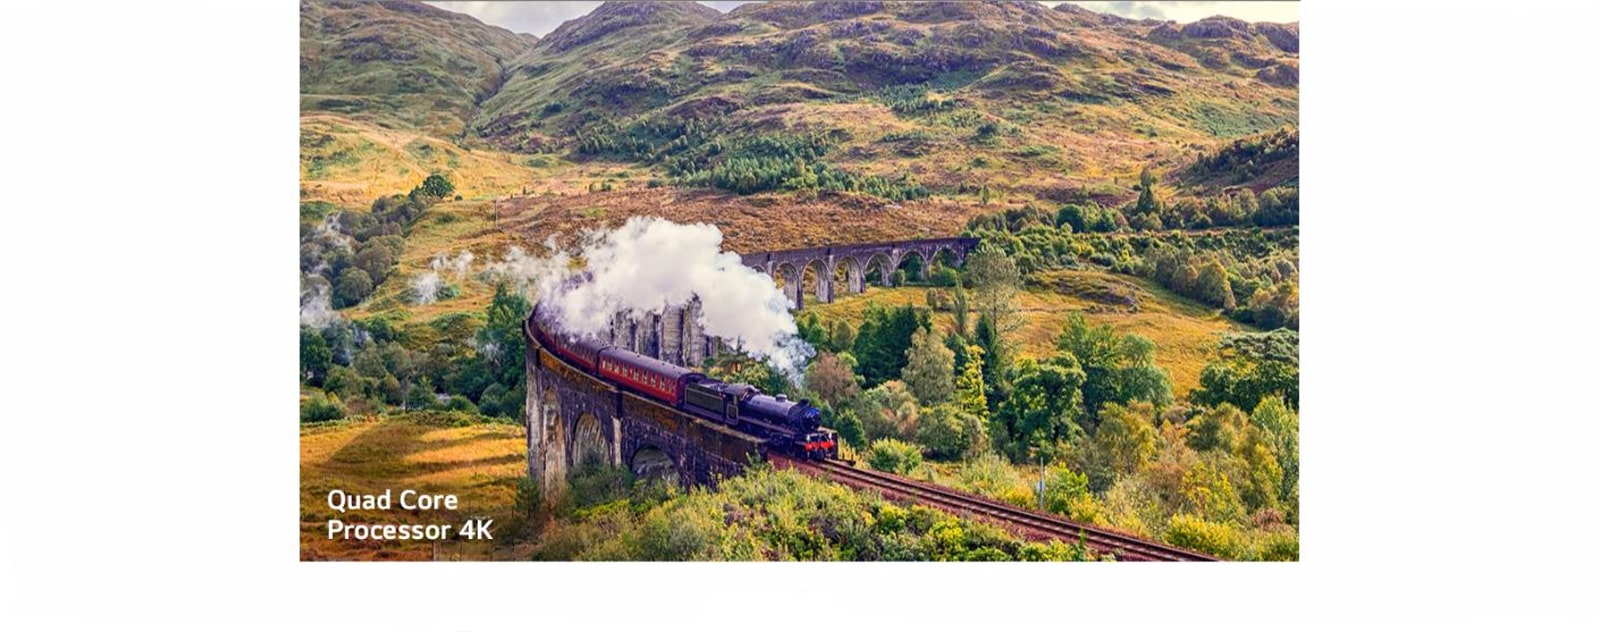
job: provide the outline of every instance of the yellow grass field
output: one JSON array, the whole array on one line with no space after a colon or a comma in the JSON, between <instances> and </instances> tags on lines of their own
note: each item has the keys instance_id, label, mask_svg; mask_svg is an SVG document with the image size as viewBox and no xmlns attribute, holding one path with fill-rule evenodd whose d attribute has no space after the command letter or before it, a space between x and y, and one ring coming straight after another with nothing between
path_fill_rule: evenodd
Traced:
<instances>
[{"instance_id":1,"label":"yellow grass field","mask_svg":"<svg viewBox=\"0 0 1600 632\"><path fill-rule=\"evenodd\" d=\"M1211 309L1173 294L1142 279L1095 270L1056 270L1038 275L1041 287L1032 287L1018 294L1016 303L1025 323L1013 335L1023 356L1042 358L1055 353L1055 343L1070 312L1082 312L1093 325L1108 324L1120 333L1135 333L1156 342L1156 364L1169 372L1175 396L1181 398L1198 386L1199 377L1222 332L1244 329ZM843 317L857 327L868 304L927 306L927 287L880 288L870 286L864 294L839 296L833 304L809 304L804 311L816 313L825 323ZM1095 299L1095 293L1108 291L1133 296L1138 306L1136 312L1120 305L1108 305ZM936 312L933 322L947 332L954 325L950 312Z\"/></svg>"},{"instance_id":2,"label":"yellow grass field","mask_svg":"<svg viewBox=\"0 0 1600 632\"><path fill-rule=\"evenodd\" d=\"M488 423L454 428L424 415L407 415L302 427L300 440L301 560L427 560L435 557L435 546L427 542L331 540L327 537L328 521L335 518L345 523L392 524L452 524L452 537L469 517L493 518L494 545L453 539L438 546L439 559L497 559L510 548L508 528L514 519L517 482L526 472L526 441L523 427ZM349 510L342 514L328 507L328 493L335 488L353 494L379 494L390 488L396 500L404 488L424 493L456 494L460 500L457 510L407 512L396 506L390 510Z\"/></svg>"}]
</instances>

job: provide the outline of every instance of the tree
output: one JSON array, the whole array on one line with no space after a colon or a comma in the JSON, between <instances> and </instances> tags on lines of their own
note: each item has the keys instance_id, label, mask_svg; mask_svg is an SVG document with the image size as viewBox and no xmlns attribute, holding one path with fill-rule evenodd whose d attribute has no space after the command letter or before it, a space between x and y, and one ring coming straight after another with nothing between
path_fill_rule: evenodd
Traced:
<instances>
[{"instance_id":1,"label":"tree","mask_svg":"<svg viewBox=\"0 0 1600 632\"><path fill-rule=\"evenodd\" d=\"M361 376L352 368L336 364L329 369L323 384L324 390L331 395L335 395L345 401L352 401L362 396L364 388Z\"/></svg>"},{"instance_id":2,"label":"tree","mask_svg":"<svg viewBox=\"0 0 1600 632\"><path fill-rule=\"evenodd\" d=\"M907 351L907 362L901 373L901 377L923 406L933 406L947 402L954 393L954 355L934 333L930 327L921 327L913 334L911 346Z\"/></svg>"},{"instance_id":3,"label":"tree","mask_svg":"<svg viewBox=\"0 0 1600 632\"><path fill-rule=\"evenodd\" d=\"M1156 178L1147 164L1140 173L1139 197L1133 208L1134 215L1143 215L1161 210L1160 206L1155 197L1155 191Z\"/></svg>"},{"instance_id":4,"label":"tree","mask_svg":"<svg viewBox=\"0 0 1600 632\"><path fill-rule=\"evenodd\" d=\"M1081 390L1084 380L1084 372L1070 356L1059 356L1042 365L1028 358L1020 362L1011 380L1012 390L991 420L991 435L996 444L1015 460L1027 460L1035 452L1048 456L1058 455L1060 444L1080 441L1084 434L1081 427L1073 421L1081 402Z\"/></svg>"},{"instance_id":5,"label":"tree","mask_svg":"<svg viewBox=\"0 0 1600 632\"><path fill-rule=\"evenodd\" d=\"M433 407L436 403L432 386L428 378L425 377L419 381L412 384L407 392L404 405L407 410L421 410Z\"/></svg>"},{"instance_id":6,"label":"tree","mask_svg":"<svg viewBox=\"0 0 1600 632\"><path fill-rule=\"evenodd\" d=\"M1184 506L1189 510L1210 522L1233 523L1244 516L1244 506L1235 487L1227 475L1224 466L1215 459L1203 459L1183 475L1182 481Z\"/></svg>"},{"instance_id":7,"label":"tree","mask_svg":"<svg viewBox=\"0 0 1600 632\"><path fill-rule=\"evenodd\" d=\"M1093 442L1096 460L1117 477L1124 477L1136 473L1157 454L1154 406L1144 402L1136 402L1126 407L1113 403L1106 405L1102 412Z\"/></svg>"},{"instance_id":8,"label":"tree","mask_svg":"<svg viewBox=\"0 0 1600 632\"><path fill-rule=\"evenodd\" d=\"M969 414L952 405L944 404L927 409L919 418L917 429L917 442L921 444L927 456L936 459L952 459L960 457L968 449L969 440L966 435L968 427L978 427Z\"/></svg>"},{"instance_id":9,"label":"tree","mask_svg":"<svg viewBox=\"0 0 1600 632\"><path fill-rule=\"evenodd\" d=\"M326 375L333 362L333 354L324 337L313 328L302 326L300 333L300 367L301 379L314 386L322 386Z\"/></svg>"},{"instance_id":10,"label":"tree","mask_svg":"<svg viewBox=\"0 0 1600 632\"><path fill-rule=\"evenodd\" d=\"M435 200L443 199L454 193L455 189L453 184L444 175L438 174L432 174L426 178L420 186L415 190Z\"/></svg>"},{"instance_id":11,"label":"tree","mask_svg":"<svg viewBox=\"0 0 1600 632\"><path fill-rule=\"evenodd\" d=\"M913 335L919 328L931 325L931 317L927 312L910 306L887 308L875 303L868 306L859 332L854 342L853 355L858 361L858 370L863 377L866 386L874 386L899 376L907 360L906 351L910 348Z\"/></svg>"},{"instance_id":12,"label":"tree","mask_svg":"<svg viewBox=\"0 0 1600 632\"><path fill-rule=\"evenodd\" d=\"M366 272L375 284L381 284L396 261L395 256L390 249L374 240L374 241L362 246L355 256L355 266Z\"/></svg>"},{"instance_id":13,"label":"tree","mask_svg":"<svg viewBox=\"0 0 1600 632\"><path fill-rule=\"evenodd\" d=\"M847 352L853 349L856 333L855 329L845 320L841 319L832 323L829 339L831 348L840 352Z\"/></svg>"},{"instance_id":14,"label":"tree","mask_svg":"<svg viewBox=\"0 0 1600 632\"><path fill-rule=\"evenodd\" d=\"M335 286L334 301L336 309L357 305L373 292L373 283L369 274L361 269L352 267L345 270L341 273Z\"/></svg>"},{"instance_id":15,"label":"tree","mask_svg":"<svg viewBox=\"0 0 1600 632\"><path fill-rule=\"evenodd\" d=\"M1240 497L1246 508L1251 511L1277 508L1283 488L1284 472L1275 453L1276 449L1275 438L1261 428L1251 424L1245 428L1235 450L1235 455L1243 464L1243 475L1239 488Z\"/></svg>"},{"instance_id":16,"label":"tree","mask_svg":"<svg viewBox=\"0 0 1600 632\"><path fill-rule=\"evenodd\" d=\"M500 283L486 311L486 324L478 333L475 346L478 350L477 358L487 379L478 390L458 391L475 398L480 408L486 406L499 415L517 418L522 415L523 401L521 397L507 394L525 392L524 358L526 343L523 337L522 325L533 307L523 296L509 289L506 284ZM491 385L499 385L491 397L486 396Z\"/></svg>"},{"instance_id":17,"label":"tree","mask_svg":"<svg viewBox=\"0 0 1600 632\"><path fill-rule=\"evenodd\" d=\"M978 317L974 332L974 340L985 360L981 366L985 398L992 410L1004 400L1009 389L1008 381L1011 371L1010 353L993 322L987 315Z\"/></svg>"},{"instance_id":18,"label":"tree","mask_svg":"<svg viewBox=\"0 0 1600 632\"><path fill-rule=\"evenodd\" d=\"M1082 313L1074 313L1069 316L1057 341L1057 349L1075 358L1085 373L1083 396L1085 414L1095 416L1107 402L1125 404L1135 399L1163 406L1171 402L1171 386L1165 372L1154 364L1154 342L1137 335L1118 336L1109 325L1091 327Z\"/></svg>"},{"instance_id":19,"label":"tree","mask_svg":"<svg viewBox=\"0 0 1600 632\"><path fill-rule=\"evenodd\" d=\"M915 397L902 381L890 381L866 391L857 399L854 408L869 441L875 441L882 438L893 438L911 440L915 438L919 411Z\"/></svg>"},{"instance_id":20,"label":"tree","mask_svg":"<svg viewBox=\"0 0 1600 632\"><path fill-rule=\"evenodd\" d=\"M1213 259L1202 267L1197 274L1194 291L1201 300L1213 305L1221 307L1226 310L1233 310L1236 306L1236 301L1225 269L1220 262Z\"/></svg>"},{"instance_id":21,"label":"tree","mask_svg":"<svg viewBox=\"0 0 1600 632\"><path fill-rule=\"evenodd\" d=\"M852 401L862 393L856 376L852 368L837 355L827 352L821 352L807 369L806 386L821 400L832 406L838 406Z\"/></svg>"},{"instance_id":22,"label":"tree","mask_svg":"<svg viewBox=\"0 0 1600 632\"><path fill-rule=\"evenodd\" d=\"M501 404L508 390L506 386L497 382L489 385L481 394L477 403L479 411L483 416L494 417L504 415L508 412L501 409Z\"/></svg>"},{"instance_id":23,"label":"tree","mask_svg":"<svg viewBox=\"0 0 1600 632\"><path fill-rule=\"evenodd\" d=\"M1233 451L1247 422L1247 418L1242 411L1230 404L1225 403L1220 406L1203 413L1189 424L1186 442L1191 448L1201 452L1212 451L1229 452Z\"/></svg>"},{"instance_id":24,"label":"tree","mask_svg":"<svg viewBox=\"0 0 1600 632\"><path fill-rule=\"evenodd\" d=\"M979 317L987 316L1003 336L1012 332L1018 325L1012 303L1021 283L1020 273L1014 260L998 245L985 241L969 256L966 263L967 275L973 286L973 298Z\"/></svg>"},{"instance_id":25,"label":"tree","mask_svg":"<svg viewBox=\"0 0 1600 632\"><path fill-rule=\"evenodd\" d=\"M1044 491L1045 508L1050 512L1072 516L1073 509L1088 501L1092 501L1088 477L1064 467L1050 467L1047 472Z\"/></svg>"},{"instance_id":26,"label":"tree","mask_svg":"<svg viewBox=\"0 0 1600 632\"><path fill-rule=\"evenodd\" d=\"M958 284L954 289L952 311L955 334L964 337L968 335L970 323L969 315L970 311L969 298L965 289Z\"/></svg>"},{"instance_id":27,"label":"tree","mask_svg":"<svg viewBox=\"0 0 1600 632\"><path fill-rule=\"evenodd\" d=\"M301 401L301 423L328 421L343 418L346 413L344 407L336 396L330 398L320 393L314 393Z\"/></svg>"},{"instance_id":28,"label":"tree","mask_svg":"<svg viewBox=\"0 0 1600 632\"><path fill-rule=\"evenodd\" d=\"M1073 233L1084 233L1088 224L1086 211L1078 204L1067 204L1059 208L1055 223L1059 227L1068 225Z\"/></svg>"},{"instance_id":29,"label":"tree","mask_svg":"<svg viewBox=\"0 0 1600 632\"><path fill-rule=\"evenodd\" d=\"M851 446L865 446L865 432L859 419L854 411L848 408L832 410L832 416L824 415L824 418L830 420L829 426L836 430L844 441Z\"/></svg>"},{"instance_id":30,"label":"tree","mask_svg":"<svg viewBox=\"0 0 1600 632\"><path fill-rule=\"evenodd\" d=\"M1278 395L1291 410L1298 408L1298 333L1287 329L1279 329L1265 333L1232 334L1225 336L1214 359L1202 370L1199 388L1191 392L1190 399L1196 403L1212 406L1227 402L1243 410L1253 410L1263 398Z\"/></svg>"},{"instance_id":31,"label":"tree","mask_svg":"<svg viewBox=\"0 0 1600 632\"><path fill-rule=\"evenodd\" d=\"M974 344L966 348L968 359L954 385L954 404L966 413L985 419L990 411L984 392L983 371L983 350Z\"/></svg>"},{"instance_id":32,"label":"tree","mask_svg":"<svg viewBox=\"0 0 1600 632\"><path fill-rule=\"evenodd\" d=\"M819 317L814 313L807 313L796 319L797 333L798 337L814 347L830 348L830 339L828 329L821 322ZM842 350L837 348L833 350Z\"/></svg>"},{"instance_id":33,"label":"tree","mask_svg":"<svg viewBox=\"0 0 1600 632\"><path fill-rule=\"evenodd\" d=\"M1114 374L1120 362L1119 339L1110 325L1091 327L1082 313L1072 313L1068 317L1057 340L1057 349L1068 354L1075 359L1085 375L1082 392L1085 412L1091 415L1097 414L1105 403L1120 401Z\"/></svg>"},{"instance_id":34,"label":"tree","mask_svg":"<svg viewBox=\"0 0 1600 632\"><path fill-rule=\"evenodd\" d=\"M1119 350L1121 358L1115 376L1117 400L1124 403L1136 401L1148 402L1162 408L1171 403L1173 398L1170 380L1165 370L1157 366L1154 361L1155 342L1133 333L1123 336Z\"/></svg>"},{"instance_id":35,"label":"tree","mask_svg":"<svg viewBox=\"0 0 1600 632\"><path fill-rule=\"evenodd\" d=\"M1262 399L1251 414L1251 423L1277 440L1274 449L1282 474L1282 483L1278 492L1279 499L1287 503L1298 485L1298 417L1284 402L1282 397L1274 395Z\"/></svg>"}]
</instances>

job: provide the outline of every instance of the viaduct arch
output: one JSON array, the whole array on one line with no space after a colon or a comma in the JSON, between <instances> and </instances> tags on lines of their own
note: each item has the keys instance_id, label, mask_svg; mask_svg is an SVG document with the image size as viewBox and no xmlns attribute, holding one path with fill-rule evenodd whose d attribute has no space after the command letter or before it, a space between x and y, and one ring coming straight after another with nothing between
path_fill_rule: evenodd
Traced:
<instances>
[{"instance_id":1,"label":"viaduct arch","mask_svg":"<svg viewBox=\"0 0 1600 632\"><path fill-rule=\"evenodd\" d=\"M893 286L893 272L909 259L916 259L926 269L929 263L939 260L950 260L959 266L979 242L976 238L955 237L892 242L829 246L746 254L741 257L744 264L770 276L783 287L786 295L797 309L804 307L809 298L824 303L832 302L837 294L863 292L871 273L881 285ZM820 270L810 297L806 295L805 281L806 270ZM842 287L837 284L842 276Z\"/></svg>"}]
</instances>

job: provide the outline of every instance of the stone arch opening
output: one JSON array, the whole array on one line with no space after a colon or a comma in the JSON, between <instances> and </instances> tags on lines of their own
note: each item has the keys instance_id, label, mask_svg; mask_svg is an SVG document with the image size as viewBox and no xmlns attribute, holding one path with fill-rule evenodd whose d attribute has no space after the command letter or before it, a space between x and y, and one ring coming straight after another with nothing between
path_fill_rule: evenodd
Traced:
<instances>
[{"instance_id":1,"label":"stone arch opening","mask_svg":"<svg viewBox=\"0 0 1600 632\"><path fill-rule=\"evenodd\" d=\"M571 453L572 457L571 461L581 468L593 468L605 465L606 457L609 452L608 445L603 433L599 420L594 414L586 412L578 420L574 434Z\"/></svg>"},{"instance_id":2,"label":"stone arch opening","mask_svg":"<svg viewBox=\"0 0 1600 632\"><path fill-rule=\"evenodd\" d=\"M540 418L542 441L538 447L540 459L543 465L543 485L545 489L555 489L565 478L567 473L566 444L566 430L561 413L561 407L559 397L555 389L546 386L540 406Z\"/></svg>"},{"instance_id":3,"label":"stone arch opening","mask_svg":"<svg viewBox=\"0 0 1600 632\"><path fill-rule=\"evenodd\" d=\"M921 253L914 251L907 251L901 258L894 273L898 277L902 272L906 283L919 283L926 280L927 261Z\"/></svg>"},{"instance_id":4,"label":"stone arch opening","mask_svg":"<svg viewBox=\"0 0 1600 632\"><path fill-rule=\"evenodd\" d=\"M835 295L846 294L858 294L864 291L864 274L860 262L852 257L841 257L835 263L832 273L832 288Z\"/></svg>"},{"instance_id":5,"label":"stone arch opening","mask_svg":"<svg viewBox=\"0 0 1600 632\"><path fill-rule=\"evenodd\" d=\"M830 289L828 285L829 274L823 261L819 259L815 259L806 263L802 271L802 280L800 285L806 296L813 297L820 303L831 302Z\"/></svg>"},{"instance_id":6,"label":"stone arch opening","mask_svg":"<svg viewBox=\"0 0 1600 632\"><path fill-rule=\"evenodd\" d=\"M927 272L927 279L940 285L953 285L952 281L957 278L955 273L960 270L962 263L959 257L952 248L941 246L935 250Z\"/></svg>"},{"instance_id":7,"label":"stone arch opening","mask_svg":"<svg viewBox=\"0 0 1600 632\"><path fill-rule=\"evenodd\" d=\"M681 484L681 476L673 459L663 450L653 445L645 445L636 450L631 459L629 465L631 471L636 478L653 482L661 482L676 486Z\"/></svg>"},{"instance_id":8,"label":"stone arch opening","mask_svg":"<svg viewBox=\"0 0 1600 632\"><path fill-rule=\"evenodd\" d=\"M879 253L869 257L863 268L863 276L866 284L888 287L892 285L892 271L889 267L889 257L885 254Z\"/></svg>"},{"instance_id":9,"label":"stone arch opening","mask_svg":"<svg viewBox=\"0 0 1600 632\"><path fill-rule=\"evenodd\" d=\"M797 309L802 301L797 291L801 286L798 272L791 263L782 263L775 267L772 277L776 286L783 291L785 295Z\"/></svg>"}]
</instances>

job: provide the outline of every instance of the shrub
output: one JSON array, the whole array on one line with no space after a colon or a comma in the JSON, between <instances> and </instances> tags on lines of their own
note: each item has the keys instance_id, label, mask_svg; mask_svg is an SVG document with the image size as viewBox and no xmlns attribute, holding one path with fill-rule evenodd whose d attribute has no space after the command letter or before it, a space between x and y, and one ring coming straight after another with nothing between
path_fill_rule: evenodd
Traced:
<instances>
[{"instance_id":1,"label":"shrub","mask_svg":"<svg viewBox=\"0 0 1600 632\"><path fill-rule=\"evenodd\" d=\"M445 405L445 409L449 411L456 411L476 413L478 408L468 398L458 395L452 395Z\"/></svg>"},{"instance_id":2,"label":"shrub","mask_svg":"<svg viewBox=\"0 0 1600 632\"><path fill-rule=\"evenodd\" d=\"M1261 545L1259 556L1262 561L1294 561L1299 559L1298 534L1293 531L1275 531L1265 537L1265 541Z\"/></svg>"},{"instance_id":3,"label":"shrub","mask_svg":"<svg viewBox=\"0 0 1600 632\"><path fill-rule=\"evenodd\" d=\"M960 457L966 450L969 443L965 434L968 427L977 427L978 424L968 423L967 417L971 416L952 405L946 404L927 409L919 419L917 430L917 441L922 444L927 456L934 459L952 459Z\"/></svg>"},{"instance_id":4,"label":"shrub","mask_svg":"<svg viewBox=\"0 0 1600 632\"><path fill-rule=\"evenodd\" d=\"M920 446L892 439L881 439L872 443L866 459L869 466L876 470L905 475L912 473L922 464L922 456Z\"/></svg>"},{"instance_id":5,"label":"shrub","mask_svg":"<svg viewBox=\"0 0 1600 632\"><path fill-rule=\"evenodd\" d=\"M848 409L841 409L832 417L832 426L847 444L853 446L864 446L864 432L861 422L854 412Z\"/></svg>"},{"instance_id":6,"label":"shrub","mask_svg":"<svg viewBox=\"0 0 1600 632\"><path fill-rule=\"evenodd\" d=\"M1052 467L1048 471L1045 481L1044 498L1046 509L1052 512L1070 516L1077 514L1074 519L1081 519L1093 509L1083 501L1092 500L1089 489L1089 481L1086 475L1074 472L1064 467Z\"/></svg>"},{"instance_id":7,"label":"shrub","mask_svg":"<svg viewBox=\"0 0 1600 632\"><path fill-rule=\"evenodd\" d=\"M355 267L351 267L345 270L339 277L335 286L334 301L334 307L339 308L350 307L358 304L370 294L374 288L371 276L367 272Z\"/></svg>"},{"instance_id":8,"label":"shrub","mask_svg":"<svg viewBox=\"0 0 1600 632\"><path fill-rule=\"evenodd\" d=\"M1189 514L1181 514L1174 517L1169 523L1164 539L1168 544L1207 553L1221 557L1236 557L1239 545L1239 538L1233 527L1223 523L1211 522Z\"/></svg>"},{"instance_id":9,"label":"shrub","mask_svg":"<svg viewBox=\"0 0 1600 632\"><path fill-rule=\"evenodd\" d=\"M336 396L330 398L320 393L315 393L301 401L301 423L329 421L343 418L346 411Z\"/></svg>"},{"instance_id":10,"label":"shrub","mask_svg":"<svg viewBox=\"0 0 1600 632\"><path fill-rule=\"evenodd\" d=\"M414 192L419 192L434 199L442 199L446 198L454 193L455 189L453 185L445 176L438 174L434 174L427 177L417 188Z\"/></svg>"}]
</instances>

